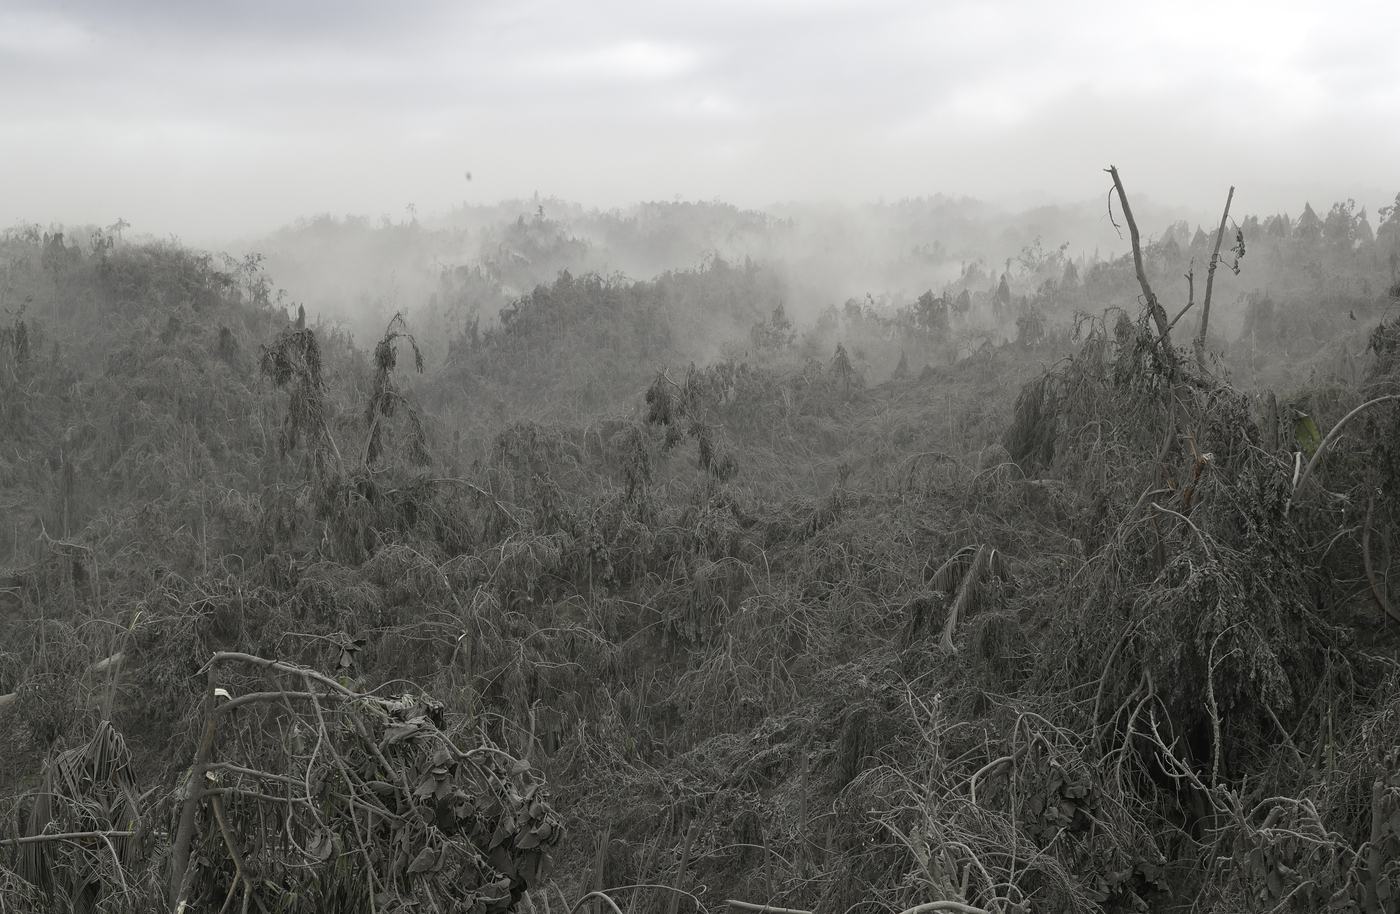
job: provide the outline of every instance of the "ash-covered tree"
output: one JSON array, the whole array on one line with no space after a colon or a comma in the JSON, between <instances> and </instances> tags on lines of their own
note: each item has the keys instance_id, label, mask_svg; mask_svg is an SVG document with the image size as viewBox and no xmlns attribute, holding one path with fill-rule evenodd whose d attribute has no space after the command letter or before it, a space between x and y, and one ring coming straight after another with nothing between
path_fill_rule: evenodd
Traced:
<instances>
[{"instance_id":1,"label":"ash-covered tree","mask_svg":"<svg viewBox=\"0 0 1400 914\"><path fill-rule=\"evenodd\" d=\"M1323 221L1322 228L1322 236L1329 248L1339 254L1350 254L1354 249L1358 241L1358 219L1364 219L1364 212L1358 215L1355 211L1355 200L1349 199L1334 204Z\"/></svg>"},{"instance_id":2,"label":"ash-covered tree","mask_svg":"<svg viewBox=\"0 0 1400 914\"><path fill-rule=\"evenodd\" d=\"M1394 203L1377 210L1381 220L1375 234L1375 239L1378 250L1389 266L1392 285L1390 293L1393 297L1400 297L1400 193L1397 193Z\"/></svg>"},{"instance_id":3,"label":"ash-covered tree","mask_svg":"<svg viewBox=\"0 0 1400 914\"><path fill-rule=\"evenodd\" d=\"M919 295L915 305L915 311L916 325L926 333L935 337L941 337L947 334L948 328L948 304L946 298L934 295L931 289Z\"/></svg>"},{"instance_id":4,"label":"ash-covered tree","mask_svg":"<svg viewBox=\"0 0 1400 914\"><path fill-rule=\"evenodd\" d=\"M1323 222L1316 214L1309 204L1305 204L1305 208L1293 229L1293 236L1301 242L1308 244L1317 244L1323 237Z\"/></svg>"},{"instance_id":5,"label":"ash-covered tree","mask_svg":"<svg viewBox=\"0 0 1400 914\"><path fill-rule=\"evenodd\" d=\"M423 357L415 338L405 330L406 325L401 313L396 313L387 326L383 337L376 346L374 353L374 372L371 394L365 409L367 432L363 463L366 468L371 467L383 457L385 446L385 432L402 406L407 425L407 434L405 442L406 455L410 463L419 466L429 466L432 461L426 445L426 435L419 410L407 398L394 380L393 374L397 364L397 341L406 340L413 351L415 368L420 375L424 370Z\"/></svg>"},{"instance_id":6,"label":"ash-covered tree","mask_svg":"<svg viewBox=\"0 0 1400 914\"><path fill-rule=\"evenodd\" d=\"M761 352L769 352L783 349L791 345L797 336L791 320L786 316L784 305L779 302L768 319L754 324L750 331L751 340L755 349Z\"/></svg>"},{"instance_id":7,"label":"ash-covered tree","mask_svg":"<svg viewBox=\"0 0 1400 914\"><path fill-rule=\"evenodd\" d=\"M276 387L288 393L287 409L279 433L279 449L283 458L292 453L304 437L307 443L307 456L314 477L323 478L333 469L339 470L342 458L326 422L326 388L320 347L313 329L304 327L288 326L261 350L259 364L262 374L270 378Z\"/></svg>"},{"instance_id":8,"label":"ash-covered tree","mask_svg":"<svg viewBox=\"0 0 1400 914\"><path fill-rule=\"evenodd\" d=\"M665 429L665 436L661 448L663 454L679 445L687 437L697 442L697 466L715 481L726 482L738 473L738 463L728 449L721 446L716 439L716 428L709 418L712 406L722 397L715 372L688 367L684 381L678 384L664 370L659 373L645 395L647 424Z\"/></svg>"}]
</instances>

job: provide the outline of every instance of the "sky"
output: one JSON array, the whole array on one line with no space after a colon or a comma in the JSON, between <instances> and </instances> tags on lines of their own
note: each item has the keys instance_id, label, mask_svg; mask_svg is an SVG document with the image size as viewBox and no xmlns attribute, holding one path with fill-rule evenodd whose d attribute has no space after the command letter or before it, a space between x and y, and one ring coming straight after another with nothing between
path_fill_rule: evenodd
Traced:
<instances>
[{"instance_id":1,"label":"sky","mask_svg":"<svg viewBox=\"0 0 1400 914\"><path fill-rule=\"evenodd\" d=\"M791 201L873 202L940 193L975 197L1013 208L1105 196L1110 163L1119 167L1131 197L1217 213L1233 183L1236 213L1319 210L1350 196L1374 212L1400 192L1400 2L1131 2L794 0L433 2L225 0L221 3L0 0L0 227L26 222L104 225L125 218L134 231L204 244L264 231L319 213L426 217L454 206L542 194L607 209L646 200L717 199L754 209Z\"/></svg>"}]
</instances>

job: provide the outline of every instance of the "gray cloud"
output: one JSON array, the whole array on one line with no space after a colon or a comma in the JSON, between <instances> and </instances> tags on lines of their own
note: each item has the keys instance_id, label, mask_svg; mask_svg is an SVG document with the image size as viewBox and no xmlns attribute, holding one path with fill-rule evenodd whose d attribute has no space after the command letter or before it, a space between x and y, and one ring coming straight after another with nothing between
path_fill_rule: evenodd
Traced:
<instances>
[{"instance_id":1,"label":"gray cloud","mask_svg":"<svg viewBox=\"0 0 1400 914\"><path fill-rule=\"evenodd\" d=\"M1133 190L1172 203L1213 209L1233 182L1246 209L1293 209L1349 196L1376 206L1400 185L1400 56L1390 51L1400 12L1382 2L1130 5L1095 2L713 2L704 4L608 3L241 3L9 3L0 12L0 79L13 88L0 96L0 159L17 175L0 204L0 220L110 221L120 214L144 230L203 239L262 229L310 212L399 212L411 201L424 210L539 191L606 206L678 194L758 205L795 198L857 200L952 191L1003 200L1080 199L1103 191L1102 166L1121 166Z\"/></svg>"}]
</instances>

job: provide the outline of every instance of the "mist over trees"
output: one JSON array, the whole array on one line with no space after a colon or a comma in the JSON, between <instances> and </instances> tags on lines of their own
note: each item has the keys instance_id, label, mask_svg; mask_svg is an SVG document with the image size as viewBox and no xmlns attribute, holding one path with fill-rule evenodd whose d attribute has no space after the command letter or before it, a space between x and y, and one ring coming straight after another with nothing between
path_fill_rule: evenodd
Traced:
<instances>
[{"instance_id":1,"label":"mist over trees","mask_svg":"<svg viewBox=\"0 0 1400 914\"><path fill-rule=\"evenodd\" d=\"M1400 911L1400 689L1393 545L1400 533L1400 199L1371 215L1349 199L1276 214L1191 215L1134 199L1130 176L1105 202L1007 213L967 198L747 211L718 202L656 202L602 213L550 198L459 208L440 217L308 218L226 255L135 235L131 227L11 226L0 237L0 719L0 900L15 910L570 910L587 903L634 911L1239 911Z\"/></svg>"}]
</instances>

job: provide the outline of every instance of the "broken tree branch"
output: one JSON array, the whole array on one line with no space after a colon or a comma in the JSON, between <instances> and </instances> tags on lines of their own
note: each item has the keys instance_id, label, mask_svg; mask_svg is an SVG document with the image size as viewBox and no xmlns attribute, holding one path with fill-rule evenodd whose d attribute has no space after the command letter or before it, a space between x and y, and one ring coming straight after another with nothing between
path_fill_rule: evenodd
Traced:
<instances>
[{"instance_id":1,"label":"broken tree branch","mask_svg":"<svg viewBox=\"0 0 1400 914\"><path fill-rule=\"evenodd\" d=\"M932 912L955 912L955 914L990 914L984 909L951 900L942 900L919 905L905 910L902 914L932 914Z\"/></svg>"},{"instance_id":2,"label":"broken tree branch","mask_svg":"<svg viewBox=\"0 0 1400 914\"><path fill-rule=\"evenodd\" d=\"M1206 288L1203 300L1202 317L1194 348L1197 363L1203 370L1205 359L1205 343L1209 319L1214 275L1218 264L1224 233L1229 217L1229 212L1235 188L1231 185L1215 242L1214 250L1209 263Z\"/></svg>"},{"instance_id":3,"label":"broken tree branch","mask_svg":"<svg viewBox=\"0 0 1400 914\"><path fill-rule=\"evenodd\" d=\"M1165 312L1151 288L1146 275L1141 249L1140 236L1116 166L1110 166L1106 171L1111 175L1129 228L1136 274L1146 300L1148 308L1158 329L1159 337L1168 353L1172 352L1169 337L1169 323Z\"/></svg>"},{"instance_id":4,"label":"broken tree branch","mask_svg":"<svg viewBox=\"0 0 1400 914\"><path fill-rule=\"evenodd\" d=\"M208 680L206 684L204 700L204 728L198 748L185 785L180 818L173 843L169 907L171 914L180 914L190 887L190 876L193 871L188 865L196 827L198 809L203 798L204 783L207 766L210 761L217 731L215 711L215 691L217 687L217 669L211 664L208 668Z\"/></svg>"},{"instance_id":5,"label":"broken tree branch","mask_svg":"<svg viewBox=\"0 0 1400 914\"><path fill-rule=\"evenodd\" d=\"M1193 306L1195 302L1189 301L1168 324L1168 330L1172 329L1179 321Z\"/></svg>"},{"instance_id":6,"label":"broken tree branch","mask_svg":"<svg viewBox=\"0 0 1400 914\"><path fill-rule=\"evenodd\" d=\"M728 899L725 903L731 908L741 911L754 912L754 914L812 914L812 912L803 910L756 904L732 899Z\"/></svg>"},{"instance_id":7,"label":"broken tree branch","mask_svg":"<svg viewBox=\"0 0 1400 914\"><path fill-rule=\"evenodd\" d=\"M130 837L134 835L134 831L100 831L57 833L46 833L15 838L0 839L0 847L17 846L54 841L69 840L75 841L88 840L95 840L114 837Z\"/></svg>"}]
</instances>

